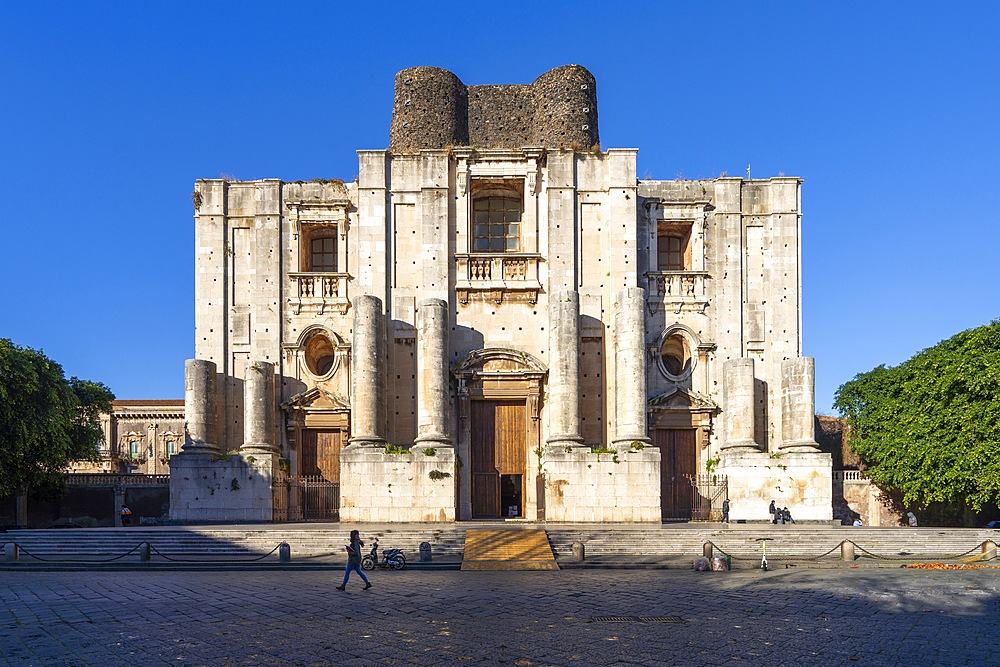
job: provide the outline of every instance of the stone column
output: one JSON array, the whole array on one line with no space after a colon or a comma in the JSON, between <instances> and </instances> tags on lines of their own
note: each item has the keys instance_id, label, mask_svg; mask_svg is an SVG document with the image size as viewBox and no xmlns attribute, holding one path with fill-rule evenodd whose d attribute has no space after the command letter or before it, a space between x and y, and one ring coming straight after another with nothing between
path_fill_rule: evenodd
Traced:
<instances>
[{"instance_id":1,"label":"stone column","mask_svg":"<svg viewBox=\"0 0 1000 667\"><path fill-rule=\"evenodd\" d=\"M385 444L386 425L384 372L385 368L385 326L381 299L368 294L358 296L353 303L354 314L351 365L351 444L369 444L381 446Z\"/></svg>"},{"instance_id":2,"label":"stone column","mask_svg":"<svg viewBox=\"0 0 1000 667\"><path fill-rule=\"evenodd\" d=\"M627 287L617 293L613 307L615 374L615 399L616 413L614 417L615 433L612 444L614 448L628 448L635 442L650 443L647 428L647 402L645 323L646 293L642 287Z\"/></svg>"},{"instance_id":3,"label":"stone column","mask_svg":"<svg viewBox=\"0 0 1000 667\"><path fill-rule=\"evenodd\" d=\"M815 439L814 377L815 373L814 359L809 357L783 360L781 367L782 377L782 436L780 449L795 451L818 451L818 444Z\"/></svg>"},{"instance_id":4,"label":"stone column","mask_svg":"<svg viewBox=\"0 0 1000 667\"><path fill-rule=\"evenodd\" d=\"M194 452L201 453L220 453L220 448L216 435L216 363L199 359L190 359L185 361L185 442L182 448L182 453Z\"/></svg>"},{"instance_id":5,"label":"stone column","mask_svg":"<svg viewBox=\"0 0 1000 667\"><path fill-rule=\"evenodd\" d=\"M417 443L426 443L439 446L451 446L452 442L449 432L448 406L450 401L448 373L448 337L449 307L447 302L441 299L426 299L418 302L416 317L417 341Z\"/></svg>"},{"instance_id":6,"label":"stone column","mask_svg":"<svg viewBox=\"0 0 1000 667\"><path fill-rule=\"evenodd\" d=\"M274 363L262 361L250 361L246 368L244 384L244 435L245 441L240 448L241 453L278 453L278 448L275 441L275 404Z\"/></svg>"},{"instance_id":7,"label":"stone column","mask_svg":"<svg viewBox=\"0 0 1000 667\"><path fill-rule=\"evenodd\" d=\"M569 446L580 445L583 441L580 431L579 334L579 294L574 290L561 290L551 294L549 300L549 365L548 386L549 436L546 442L551 446Z\"/></svg>"},{"instance_id":8,"label":"stone column","mask_svg":"<svg viewBox=\"0 0 1000 667\"><path fill-rule=\"evenodd\" d=\"M726 361L724 365L725 419L725 428L726 438L721 448L745 448L759 450L759 444L755 441L754 398L754 359L745 357Z\"/></svg>"}]
</instances>

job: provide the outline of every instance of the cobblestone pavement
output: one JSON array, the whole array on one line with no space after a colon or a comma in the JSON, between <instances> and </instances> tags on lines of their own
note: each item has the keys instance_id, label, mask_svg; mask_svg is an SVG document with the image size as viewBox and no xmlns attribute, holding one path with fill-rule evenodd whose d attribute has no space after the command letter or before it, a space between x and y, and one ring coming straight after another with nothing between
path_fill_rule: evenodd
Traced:
<instances>
[{"instance_id":1,"label":"cobblestone pavement","mask_svg":"<svg viewBox=\"0 0 1000 667\"><path fill-rule=\"evenodd\" d=\"M445 664L537 666L548 665L892 665L1000 665L1000 570L957 571L785 569L769 572L611 571L505 572L410 571L373 573L373 588L365 592L354 574L345 594L333 589L341 576L335 572L0 572L0 665L416 665Z\"/></svg>"}]
</instances>

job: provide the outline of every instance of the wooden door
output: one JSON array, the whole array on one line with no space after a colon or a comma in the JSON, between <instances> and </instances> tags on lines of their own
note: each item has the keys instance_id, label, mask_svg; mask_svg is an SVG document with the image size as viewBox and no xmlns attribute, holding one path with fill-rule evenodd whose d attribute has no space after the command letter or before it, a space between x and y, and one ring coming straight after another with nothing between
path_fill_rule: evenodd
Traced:
<instances>
[{"instance_id":1,"label":"wooden door","mask_svg":"<svg viewBox=\"0 0 1000 667\"><path fill-rule=\"evenodd\" d=\"M472 512L474 518L497 518L502 517L500 475L519 475L522 484L525 477L526 457L525 435L526 431L526 411L524 402L510 401L473 401L471 405L472 424L471 455L471 477ZM522 487L521 498L525 494Z\"/></svg>"},{"instance_id":2,"label":"wooden door","mask_svg":"<svg viewBox=\"0 0 1000 667\"><path fill-rule=\"evenodd\" d=\"M341 434L340 430L330 431L307 429L302 431L302 442L300 451L301 469L300 475L304 477L313 476L320 476L330 482L339 483L340 468Z\"/></svg>"},{"instance_id":3,"label":"wooden door","mask_svg":"<svg viewBox=\"0 0 1000 667\"><path fill-rule=\"evenodd\" d=\"M661 453L661 512L663 518L682 519L690 519L692 510L692 483L696 475L696 431L692 429L659 429L654 432L654 445L658 447Z\"/></svg>"}]
</instances>

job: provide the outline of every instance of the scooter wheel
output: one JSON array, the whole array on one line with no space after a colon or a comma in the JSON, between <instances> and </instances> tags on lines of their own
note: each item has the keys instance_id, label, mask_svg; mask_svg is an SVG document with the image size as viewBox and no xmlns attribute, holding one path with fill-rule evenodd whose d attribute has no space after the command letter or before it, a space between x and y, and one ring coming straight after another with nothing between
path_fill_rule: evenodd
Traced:
<instances>
[{"instance_id":1,"label":"scooter wheel","mask_svg":"<svg viewBox=\"0 0 1000 667\"><path fill-rule=\"evenodd\" d=\"M404 569L405 565L405 560L402 556L399 556L389 559L389 563L392 569L396 570L400 570Z\"/></svg>"},{"instance_id":2,"label":"scooter wheel","mask_svg":"<svg viewBox=\"0 0 1000 667\"><path fill-rule=\"evenodd\" d=\"M361 566L363 570L370 571L375 568L375 563L374 559L369 556L364 556L362 560Z\"/></svg>"}]
</instances>

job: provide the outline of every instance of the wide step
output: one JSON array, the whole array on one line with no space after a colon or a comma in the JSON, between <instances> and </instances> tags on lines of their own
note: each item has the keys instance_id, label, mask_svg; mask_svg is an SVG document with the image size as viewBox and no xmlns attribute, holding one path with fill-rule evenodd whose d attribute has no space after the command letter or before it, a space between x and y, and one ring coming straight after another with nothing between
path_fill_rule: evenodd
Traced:
<instances>
[{"instance_id":1,"label":"wide step","mask_svg":"<svg viewBox=\"0 0 1000 667\"><path fill-rule=\"evenodd\" d=\"M508 530L468 529L467 533L461 570L559 570L546 534L544 530Z\"/></svg>"}]
</instances>

